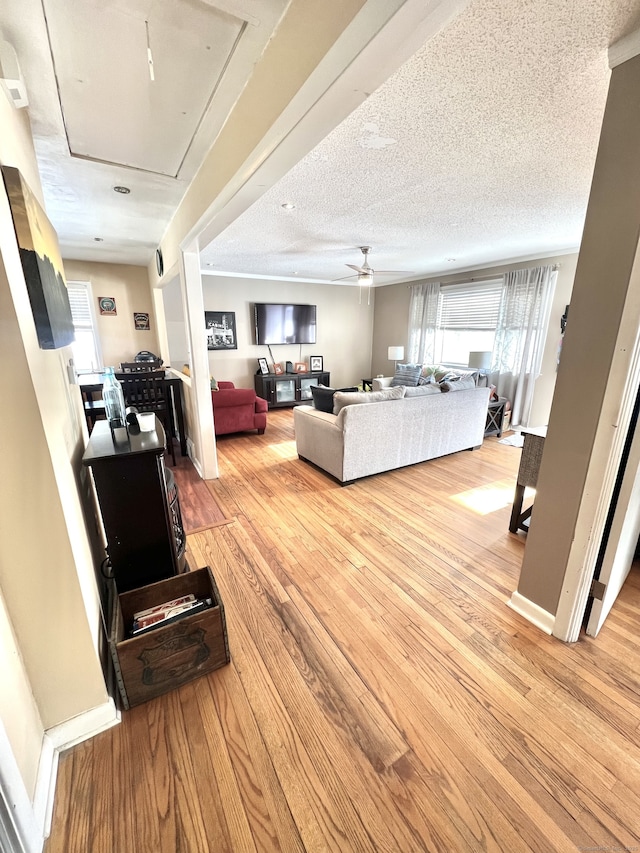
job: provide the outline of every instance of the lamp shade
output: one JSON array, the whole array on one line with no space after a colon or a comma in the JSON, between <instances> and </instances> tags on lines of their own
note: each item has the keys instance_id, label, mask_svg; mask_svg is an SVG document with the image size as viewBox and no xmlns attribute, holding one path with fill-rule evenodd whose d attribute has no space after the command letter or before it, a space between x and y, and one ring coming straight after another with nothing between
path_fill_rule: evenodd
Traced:
<instances>
[{"instance_id":1,"label":"lamp shade","mask_svg":"<svg viewBox=\"0 0 640 853\"><path fill-rule=\"evenodd\" d=\"M490 370L492 353L491 351L474 351L469 353L468 366L474 368L486 370Z\"/></svg>"},{"instance_id":2,"label":"lamp shade","mask_svg":"<svg viewBox=\"0 0 640 853\"><path fill-rule=\"evenodd\" d=\"M398 361L404 358L404 346L388 346L388 360Z\"/></svg>"}]
</instances>

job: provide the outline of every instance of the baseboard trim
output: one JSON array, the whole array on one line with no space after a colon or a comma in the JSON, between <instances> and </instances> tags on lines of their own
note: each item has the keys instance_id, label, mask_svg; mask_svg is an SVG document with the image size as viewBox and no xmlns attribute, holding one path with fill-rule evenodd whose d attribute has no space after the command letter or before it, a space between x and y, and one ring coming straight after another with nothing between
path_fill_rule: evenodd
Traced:
<instances>
[{"instance_id":1,"label":"baseboard trim","mask_svg":"<svg viewBox=\"0 0 640 853\"><path fill-rule=\"evenodd\" d=\"M187 436L186 444L187 442L187 454L191 461L199 476L204 480L203 474L202 467L199 461L195 455L195 445L191 438Z\"/></svg>"},{"instance_id":2,"label":"baseboard trim","mask_svg":"<svg viewBox=\"0 0 640 853\"><path fill-rule=\"evenodd\" d=\"M555 621L555 616L542 608L522 595L518 591L514 591L509 601L507 602L508 606L518 613L545 633L551 635L552 633Z\"/></svg>"},{"instance_id":3,"label":"baseboard trim","mask_svg":"<svg viewBox=\"0 0 640 853\"><path fill-rule=\"evenodd\" d=\"M45 731L43 739L33 804L35 818L44 838L47 838L50 832L55 792L59 753L120 723L121 715L111 697L107 702Z\"/></svg>"}]
</instances>

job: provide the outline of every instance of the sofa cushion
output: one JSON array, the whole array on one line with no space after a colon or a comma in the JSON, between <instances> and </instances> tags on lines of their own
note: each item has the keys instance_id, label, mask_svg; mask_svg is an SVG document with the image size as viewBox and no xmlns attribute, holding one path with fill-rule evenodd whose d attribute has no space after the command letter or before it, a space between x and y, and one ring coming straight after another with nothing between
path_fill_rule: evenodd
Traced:
<instances>
[{"instance_id":1,"label":"sofa cushion","mask_svg":"<svg viewBox=\"0 0 640 853\"><path fill-rule=\"evenodd\" d=\"M413 387L406 387L405 392L405 397L412 397L425 396L433 394L441 394L441 387L436 383L427 383Z\"/></svg>"},{"instance_id":2,"label":"sofa cushion","mask_svg":"<svg viewBox=\"0 0 640 853\"><path fill-rule=\"evenodd\" d=\"M453 380L444 381L440 383L440 387L443 392L465 390L472 389L476 387L474 379L470 377L464 378L457 378Z\"/></svg>"},{"instance_id":3,"label":"sofa cushion","mask_svg":"<svg viewBox=\"0 0 640 853\"><path fill-rule=\"evenodd\" d=\"M421 374L422 366L418 364L396 364L395 373L391 383L391 387L404 386L417 386Z\"/></svg>"},{"instance_id":4,"label":"sofa cushion","mask_svg":"<svg viewBox=\"0 0 640 853\"><path fill-rule=\"evenodd\" d=\"M406 388L404 385L373 392L345 392L339 391L335 392L334 397L333 414L337 415L346 406L358 404L366 404L392 400L402 399L405 395Z\"/></svg>"},{"instance_id":5,"label":"sofa cushion","mask_svg":"<svg viewBox=\"0 0 640 853\"><path fill-rule=\"evenodd\" d=\"M316 409L330 414L333 413L333 397L337 390L341 392L355 392L359 390L354 386L340 389L335 389L321 385L310 386L314 407Z\"/></svg>"}]
</instances>

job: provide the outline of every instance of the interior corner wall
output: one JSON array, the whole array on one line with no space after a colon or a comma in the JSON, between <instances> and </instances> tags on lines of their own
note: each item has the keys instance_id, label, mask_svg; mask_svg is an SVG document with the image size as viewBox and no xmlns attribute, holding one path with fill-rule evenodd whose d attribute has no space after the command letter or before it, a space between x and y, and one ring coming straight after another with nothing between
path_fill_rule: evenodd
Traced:
<instances>
[{"instance_id":1,"label":"interior corner wall","mask_svg":"<svg viewBox=\"0 0 640 853\"><path fill-rule=\"evenodd\" d=\"M272 361L267 346L257 346L254 341L253 303L259 302L315 304L317 308L317 342L313 345L271 345L274 361L307 361L310 355L322 355L324 369L330 372L332 387L349 387L370 376L374 305L375 299L372 292L371 305L367 304L366 291L360 303L358 287L210 276L202 276L205 309L212 311L235 311L238 350L209 351L210 374L218 380L232 381L239 387L253 387L259 357L265 357L271 366ZM205 331L203 316L203 336Z\"/></svg>"},{"instance_id":2,"label":"interior corner wall","mask_svg":"<svg viewBox=\"0 0 640 853\"><path fill-rule=\"evenodd\" d=\"M0 358L5 366L2 388L7 402L3 412L3 480L0 492L0 590L28 683L12 697L11 707L0 706L4 725L28 792L33 793L33 770L42 750L41 725L33 725L34 709L25 697L32 695L44 730L104 704L108 699L99 657L99 599L86 529L75 480L83 435L63 361L69 350L46 351L39 349L6 192L0 186ZM26 111L17 111L0 93L0 164L18 167L42 204L42 193ZM26 716L19 737L11 736L16 730L4 715ZM1 614L3 655L7 656L6 640L8 627ZM17 656L8 655L14 666L12 676L21 681ZM3 671L3 691L9 689L10 679Z\"/></svg>"},{"instance_id":3,"label":"interior corner wall","mask_svg":"<svg viewBox=\"0 0 640 853\"><path fill-rule=\"evenodd\" d=\"M611 455L621 424L622 401L633 370L631 362L637 345L640 313L640 285L638 265L640 222L640 110L637 103L640 84L640 55L613 69L599 144L554 401L537 484L535 511L528 536L517 592L549 613L556 614L562 590L573 597L593 542L600 542L599 506L610 468Z\"/></svg>"},{"instance_id":4,"label":"interior corner wall","mask_svg":"<svg viewBox=\"0 0 640 853\"><path fill-rule=\"evenodd\" d=\"M570 303L578 256L576 252L524 262L507 263L493 267L467 271L456 275L438 276L420 281L415 284L437 281L446 284L469 282L474 277L501 276L507 271L542 265L559 265L556 288L550 314L549 329L544 349L540 375L536 381L530 421L532 425L547 425L556 383L558 347L560 340L560 320L566 305ZM394 367L387 357L387 346L403 345L407 355L410 285L405 283L375 288L375 309L372 351L372 375L391 375Z\"/></svg>"},{"instance_id":5,"label":"interior corner wall","mask_svg":"<svg viewBox=\"0 0 640 853\"><path fill-rule=\"evenodd\" d=\"M66 279L70 281L91 281L98 333L101 344L104 366L117 366L124 361L133 361L137 352L144 350L159 354L158 336L147 268L133 265L98 263L63 258ZM98 299L105 296L112 297L116 300L117 315L99 315ZM150 330L135 330L134 312L145 312L150 314Z\"/></svg>"}]
</instances>

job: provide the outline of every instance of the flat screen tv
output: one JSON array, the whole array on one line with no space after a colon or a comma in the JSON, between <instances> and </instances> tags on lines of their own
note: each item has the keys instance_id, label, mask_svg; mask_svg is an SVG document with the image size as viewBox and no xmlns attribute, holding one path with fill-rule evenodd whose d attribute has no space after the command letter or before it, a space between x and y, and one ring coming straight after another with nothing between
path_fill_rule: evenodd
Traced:
<instances>
[{"instance_id":1,"label":"flat screen tv","mask_svg":"<svg viewBox=\"0 0 640 853\"><path fill-rule=\"evenodd\" d=\"M316 305L256 303L254 307L256 343L261 345L292 344L316 344Z\"/></svg>"}]
</instances>

